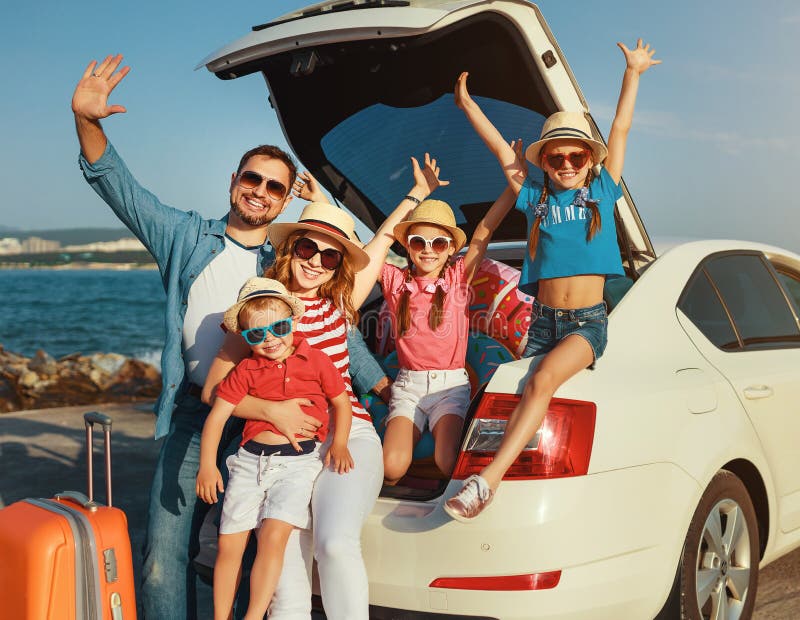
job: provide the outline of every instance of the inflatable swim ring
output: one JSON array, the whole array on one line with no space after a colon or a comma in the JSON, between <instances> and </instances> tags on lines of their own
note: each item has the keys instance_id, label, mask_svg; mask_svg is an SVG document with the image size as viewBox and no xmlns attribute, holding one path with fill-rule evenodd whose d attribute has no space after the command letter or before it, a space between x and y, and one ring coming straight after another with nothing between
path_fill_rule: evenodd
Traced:
<instances>
[{"instance_id":1,"label":"inflatable swim ring","mask_svg":"<svg viewBox=\"0 0 800 620\"><path fill-rule=\"evenodd\" d=\"M520 274L519 270L492 259L485 258L482 262L471 284L473 289L473 298L469 308L470 324L473 328L492 337L504 345L518 358L524 350L526 344L533 298L517 290Z\"/></svg>"}]
</instances>

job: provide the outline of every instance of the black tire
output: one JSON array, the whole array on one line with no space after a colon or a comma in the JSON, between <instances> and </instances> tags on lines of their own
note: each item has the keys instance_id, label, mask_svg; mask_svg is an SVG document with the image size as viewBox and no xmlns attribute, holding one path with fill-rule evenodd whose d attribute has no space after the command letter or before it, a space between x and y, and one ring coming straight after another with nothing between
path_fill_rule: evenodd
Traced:
<instances>
[{"instance_id":1,"label":"black tire","mask_svg":"<svg viewBox=\"0 0 800 620\"><path fill-rule=\"evenodd\" d=\"M752 617L756 596L760 555L758 523L752 501L742 481L732 472L721 470L714 477L704 493L692 518L683 549L680 567L680 619L685 620L712 620L728 618L731 611L737 610L731 617L748 620Z\"/></svg>"}]
</instances>

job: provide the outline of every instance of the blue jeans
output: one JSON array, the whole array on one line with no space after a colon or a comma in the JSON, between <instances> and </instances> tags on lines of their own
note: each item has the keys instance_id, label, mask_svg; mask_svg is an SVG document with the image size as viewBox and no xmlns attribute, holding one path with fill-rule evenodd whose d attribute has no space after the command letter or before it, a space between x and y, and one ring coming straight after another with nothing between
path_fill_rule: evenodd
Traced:
<instances>
[{"instance_id":1,"label":"blue jeans","mask_svg":"<svg viewBox=\"0 0 800 620\"><path fill-rule=\"evenodd\" d=\"M177 406L173 413L169 431L162 445L151 489L146 537L144 542L141 593L145 620L197 619L197 577L192 560L198 552L200 526L210 506L197 498L195 490L200 457L200 441L202 428L210 408L192 396L184 395L176 399ZM226 453L231 453L238 443L233 441L241 434L243 421L232 417L225 426L217 457L218 467Z\"/></svg>"},{"instance_id":2,"label":"blue jeans","mask_svg":"<svg viewBox=\"0 0 800 620\"><path fill-rule=\"evenodd\" d=\"M522 357L526 358L549 353L565 336L578 335L584 338L593 350L593 362L590 368L594 368L594 362L601 357L607 344L607 310L604 302L590 307L575 309L565 309L551 308L534 300L528 334L528 341Z\"/></svg>"}]
</instances>

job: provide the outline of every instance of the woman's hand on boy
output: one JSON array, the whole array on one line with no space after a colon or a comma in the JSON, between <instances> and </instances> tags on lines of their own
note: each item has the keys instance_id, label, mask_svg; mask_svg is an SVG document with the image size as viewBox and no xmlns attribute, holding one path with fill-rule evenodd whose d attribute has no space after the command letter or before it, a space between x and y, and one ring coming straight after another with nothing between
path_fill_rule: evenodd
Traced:
<instances>
[{"instance_id":1,"label":"woman's hand on boy","mask_svg":"<svg viewBox=\"0 0 800 620\"><path fill-rule=\"evenodd\" d=\"M307 170L298 174L292 188L292 193L299 198L312 202L328 202L317 181Z\"/></svg>"},{"instance_id":2,"label":"woman's hand on boy","mask_svg":"<svg viewBox=\"0 0 800 620\"><path fill-rule=\"evenodd\" d=\"M201 466L197 475L196 488L196 493L199 498L205 502L211 504L218 502L217 492L224 492L224 487L222 477L219 470L215 467L209 467L205 468Z\"/></svg>"},{"instance_id":3,"label":"woman's hand on boy","mask_svg":"<svg viewBox=\"0 0 800 620\"><path fill-rule=\"evenodd\" d=\"M326 468L332 465L332 469L340 474L349 472L354 466L354 462L347 446L346 440L341 442L333 441L325 457L324 464Z\"/></svg>"},{"instance_id":4,"label":"woman's hand on boy","mask_svg":"<svg viewBox=\"0 0 800 620\"><path fill-rule=\"evenodd\" d=\"M622 43L618 41L617 45L622 51L625 56L627 68L631 69L638 74L642 74L653 65L661 64L662 60L653 60L655 50L650 47L650 43L643 46L643 41L639 37L636 47L632 50L627 47Z\"/></svg>"},{"instance_id":5,"label":"woman's hand on boy","mask_svg":"<svg viewBox=\"0 0 800 620\"><path fill-rule=\"evenodd\" d=\"M440 179L440 169L437 164L437 160L430 157L429 153L425 153L423 164L422 168L415 157L411 156L412 167L415 186L411 191L411 195L421 200L425 198L433 192L436 188L450 185L449 181Z\"/></svg>"}]
</instances>

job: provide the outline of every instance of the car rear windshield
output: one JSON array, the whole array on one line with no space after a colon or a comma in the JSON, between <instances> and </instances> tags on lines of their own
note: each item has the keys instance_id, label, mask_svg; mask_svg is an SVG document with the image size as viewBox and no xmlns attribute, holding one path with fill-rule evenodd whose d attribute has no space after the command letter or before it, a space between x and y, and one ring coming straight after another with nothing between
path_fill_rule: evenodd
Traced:
<instances>
[{"instance_id":1,"label":"car rear windshield","mask_svg":"<svg viewBox=\"0 0 800 620\"><path fill-rule=\"evenodd\" d=\"M415 156L422 164L424 153L421 148L428 149L441 166L441 178L452 183L437 190L434 197L447 202L454 210L458 224L471 230L492 202L505 190L506 182L498 163L455 104L453 95L447 94L426 105L409 108L399 108L376 103L347 118L324 136L321 143L325 158L355 185L385 215L391 212L413 184L411 156ZM476 96L476 101L503 135L522 138L525 144L540 133L545 116L513 104ZM494 240L523 239L524 229L498 236ZM531 166L530 175L541 182L543 176L538 168Z\"/></svg>"}]
</instances>

